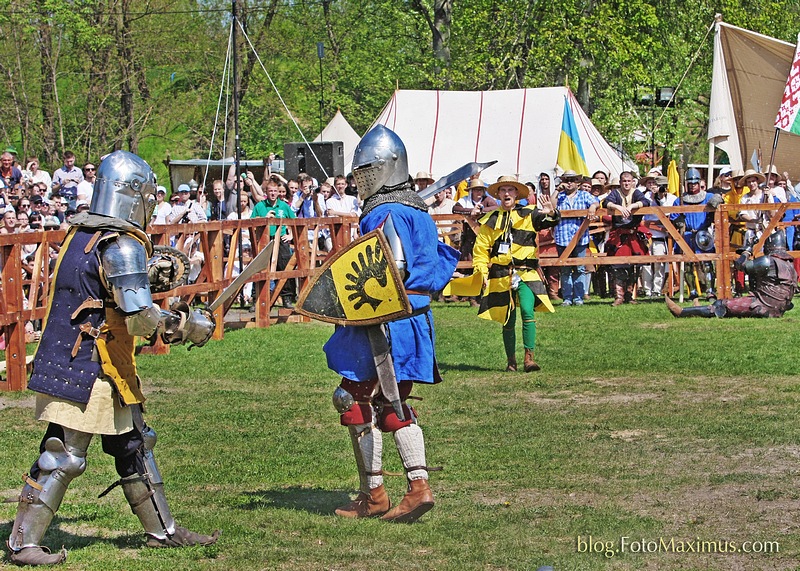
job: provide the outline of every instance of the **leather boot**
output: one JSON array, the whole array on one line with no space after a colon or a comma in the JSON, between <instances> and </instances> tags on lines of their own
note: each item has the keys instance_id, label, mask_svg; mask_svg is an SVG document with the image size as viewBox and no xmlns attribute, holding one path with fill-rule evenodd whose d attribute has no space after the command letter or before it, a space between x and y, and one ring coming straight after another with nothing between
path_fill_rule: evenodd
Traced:
<instances>
[{"instance_id":1,"label":"leather boot","mask_svg":"<svg viewBox=\"0 0 800 571\"><path fill-rule=\"evenodd\" d=\"M517 361L515 356L513 357L509 357L507 360L507 364L506 371L509 372L516 372L518 369Z\"/></svg>"},{"instance_id":2,"label":"leather boot","mask_svg":"<svg viewBox=\"0 0 800 571\"><path fill-rule=\"evenodd\" d=\"M381 516L391 509L391 504L383 484L378 487L371 489L369 493L360 492L356 499L346 505L336 509L334 514L348 518L355 518L376 517Z\"/></svg>"},{"instance_id":3,"label":"leather boot","mask_svg":"<svg viewBox=\"0 0 800 571\"><path fill-rule=\"evenodd\" d=\"M411 523L433 508L434 504L434 499L427 479L417 479L409 481L409 489L400 504L381 517L382 520L398 523Z\"/></svg>"},{"instance_id":4,"label":"leather boot","mask_svg":"<svg viewBox=\"0 0 800 571\"><path fill-rule=\"evenodd\" d=\"M714 306L712 305L707 305L696 307L692 307L682 308L669 297L665 297L665 302L672 315L676 317L715 317Z\"/></svg>"},{"instance_id":5,"label":"leather boot","mask_svg":"<svg viewBox=\"0 0 800 571\"><path fill-rule=\"evenodd\" d=\"M16 552L12 551L10 557L11 562L19 566L28 566L55 565L65 562L67 557L67 551L63 548L58 552L53 555L47 547L35 546L30 547L26 547Z\"/></svg>"},{"instance_id":6,"label":"leather boot","mask_svg":"<svg viewBox=\"0 0 800 571\"><path fill-rule=\"evenodd\" d=\"M629 283L626 287L624 297L626 303L635 304L639 303L633 298L634 290L634 285Z\"/></svg>"},{"instance_id":7,"label":"leather boot","mask_svg":"<svg viewBox=\"0 0 800 571\"><path fill-rule=\"evenodd\" d=\"M612 303L612 306L615 307L621 305L625 302L625 287L615 282L615 299Z\"/></svg>"},{"instance_id":8,"label":"leather boot","mask_svg":"<svg viewBox=\"0 0 800 571\"><path fill-rule=\"evenodd\" d=\"M532 372L540 370L540 366L535 362L534 357L534 351L531 349L525 349L524 368L524 372Z\"/></svg>"}]
</instances>

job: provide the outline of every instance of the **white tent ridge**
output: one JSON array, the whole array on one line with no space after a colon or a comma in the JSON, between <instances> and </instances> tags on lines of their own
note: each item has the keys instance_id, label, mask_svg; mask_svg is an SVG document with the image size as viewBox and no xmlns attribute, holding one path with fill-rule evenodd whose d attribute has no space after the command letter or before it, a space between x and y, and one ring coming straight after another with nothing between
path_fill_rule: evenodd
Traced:
<instances>
[{"instance_id":1,"label":"white tent ridge","mask_svg":"<svg viewBox=\"0 0 800 571\"><path fill-rule=\"evenodd\" d=\"M428 171L437 179L470 162L499 161L482 174L485 182L492 182L502 175L515 174L523 181L536 180L541 172L553 174L556 164L565 98L569 99L590 173L601 170L617 177L622 170L639 170L635 164L620 157L591 122L567 87L549 87L491 91L396 90L372 126L381 124L395 131L404 142L409 156L410 172Z\"/></svg>"},{"instance_id":2,"label":"white tent ridge","mask_svg":"<svg viewBox=\"0 0 800 571\"><path fill-rule=\"evenodd\" d=\"M357 132L352 127L343 115L339 109L335 115L322 131L314 140L314 142L327 141L340 141L343 143L344 163L344 174L349 173L352 169L352 161L355 150L361 138Z\"/></svg>"}]
</instances>

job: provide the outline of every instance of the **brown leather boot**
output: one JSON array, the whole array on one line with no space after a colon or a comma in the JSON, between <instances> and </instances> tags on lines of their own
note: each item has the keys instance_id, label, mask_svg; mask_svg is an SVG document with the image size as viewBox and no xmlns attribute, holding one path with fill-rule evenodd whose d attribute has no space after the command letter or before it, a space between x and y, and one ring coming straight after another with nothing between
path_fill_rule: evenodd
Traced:
<instances>
[{"instance_id":1,"label":"brown leather boot","mask_svg":"<svg viewBox=\"0 0 800 571\"><path fill-rule=\"evenodd\" d=\"M516 357L509 357L507 361L507 366L505 370L508 372L515 372L519 369L518 368Z\"/></svg>"},{"instance_id":2,"label":"brown leather boot","mask_svg":"<svg viewBox=\"0 0 800 571\"><path fill-rule=\"evenodd\" d=\"M434 499L427 479L417 479L409 481L409 489L400 504L381 517L382 520L398 523L411 523L433 508L434 504Z\"/></svg>"},{"instance_id":3,"label":"brown leather boot","mask_svg":"<svg viewBox=\"0 0 800 571\"><path fill-rule=\"evenodd\" d=\"M615 299L612 303L612 307L615 307L621 305L625 302L625 287L621 285L615 283Z\"/></svg>"},{"instance_id":4,"label":"brown leather boot","mask_svg":"<svg viewBox=\"0 0 800 571\"><path fill-rule=\"evenodd\" d=\"M682 313L682 308L676 303L668 296L665 297L665 302L669 310L673 316L677 317L681 317Z\"/></svg>"},{"instance_id":5,"label":"brown leather boot","mask_svg":"<svg viewBox=\"0 0 800 571\"><path fill-rule=\"evenodd\" d=\"M525 349L524 368L524 372L532 372L540 370L540 366L535 362L534 357L534 351L531 349Z\"/></svg>"},{"instance_id":6,"label":"brown leather boot","mask_svg":"<svg viewBox=\"0 0 800 571\"><path fill-rule=\"evenodd\" d=\"M369 494L360 492L356 499L346 505L336 509L334 514L348 518L357 518L376 517L381 516L390 510L391 504L385 489L384 484L370 490Z\"/></svg>"}]
</instances>

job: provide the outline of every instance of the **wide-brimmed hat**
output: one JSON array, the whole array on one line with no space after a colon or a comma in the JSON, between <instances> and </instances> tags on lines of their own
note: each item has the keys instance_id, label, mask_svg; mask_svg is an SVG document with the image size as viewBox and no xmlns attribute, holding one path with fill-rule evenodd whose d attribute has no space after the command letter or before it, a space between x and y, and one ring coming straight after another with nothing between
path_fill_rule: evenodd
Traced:
<instances>
[{"instance_id":1,"label":"wide-brimmed hat","mask_svg":"<svg viewBox=\"0 0 800 571\"><path fill-rule=\"evenodd\" d=\"M481 189L485 190L488 186L480 179L477 178L469 180L468 189L470 191L477 189Z\"/></svg>"},{"instance_id":2,"label":"wide-brimmed hat","mask_svg":"<svg viewBox=\"0 0 800 571\"><path fill-rule=\"evenodd\" d=\"M654 177L654 179L655 183L659 186L661 186L668 185L669 179L665 176L662 175Z\"/></svg>"},{"instance_id":3,"label":"wide-brimmed hat","mask_svg":"<svg viewBox=\"0 0 800 571\"><path fill-rule=\"evenodd\" d=\"M613 188L617 188L621 186L619 177L612 177L609 181L605 186L605 190L608 190Z\"/></svg>"},{"instance_id":4,"label":"wide-brimmed hat","mask_svg":"<svg viewBox=\"0 0 800 571\"><path fill-rule=\"evenodd\" d=\"M424 171L420 171L415 175L414 180L426 180L430 182L428 183L432 183L436 181L435 180L430 173Z\"/></svg>"},{"instance_id":5,"label":"wide-brimmed hat","mask_svg":"<svg viewBox=\"0 0 800 571\"><path fill-rule=\"evenodd\" d=\"M750 177L756 177L759 184L763 184L765 182L766 178L764 174L760 173L753 169L747 169L743 174L739 182L741 183L740 186L743 186Z\"/></svg>"},{"instance_id":6,"label":"wide-brimmed hat","mask_svg":"<svg viewBox=\"0 0 800 571\"><path fill-rule=\"evenodd\" d=\"M561 181L564 182L575 180L580 182L582 175L578 174L575 170L566 170L560 177Z\"/></svg>"},{"instance_id":7,"label":"wide-brimmed hat","mask_svg":"<svg viewBox=\"0 0 800 571\"><path fill-rule=\"evenodd\" d=\"M518 177L511 175L505 175L499 177L497 181L489 186L487 191L493 198L498 198L498 191L501 186L513 186L518 192L517 201L528 196L529 191L528 187L518 181Z\"/></svg>"},{"instance_id":8,"label":"wide-brimmed hat","mask_svg":"<svg viewBox=\"0 0 800 571\"><path fill-rule=\"evenodd\" d=\"M777 169L775 165L770 165L770 167L766 173L765 172L765 177L767 177L771 175L775 175L779 181L781 180L785 180L783 176Z\"/></svg>"}]
</instances>

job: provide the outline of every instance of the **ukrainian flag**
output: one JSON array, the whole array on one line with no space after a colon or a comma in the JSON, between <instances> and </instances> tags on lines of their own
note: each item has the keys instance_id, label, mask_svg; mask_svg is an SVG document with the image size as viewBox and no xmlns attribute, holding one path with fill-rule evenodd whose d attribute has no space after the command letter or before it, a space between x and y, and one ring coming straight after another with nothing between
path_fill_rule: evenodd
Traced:
<instances>
[{"instance_id":1,"label":"ukrainian flag","mask_svg":"<svg viewBox=\"0 0 800 571\"><path fill-rule=\"evenodd\" d=\"M589 176L590 174L580 140L569 100L570 94L565 97L565 102L557 159L557 166L563 171L572 170L579 174Z\"/></svg>"}]
</instances>

